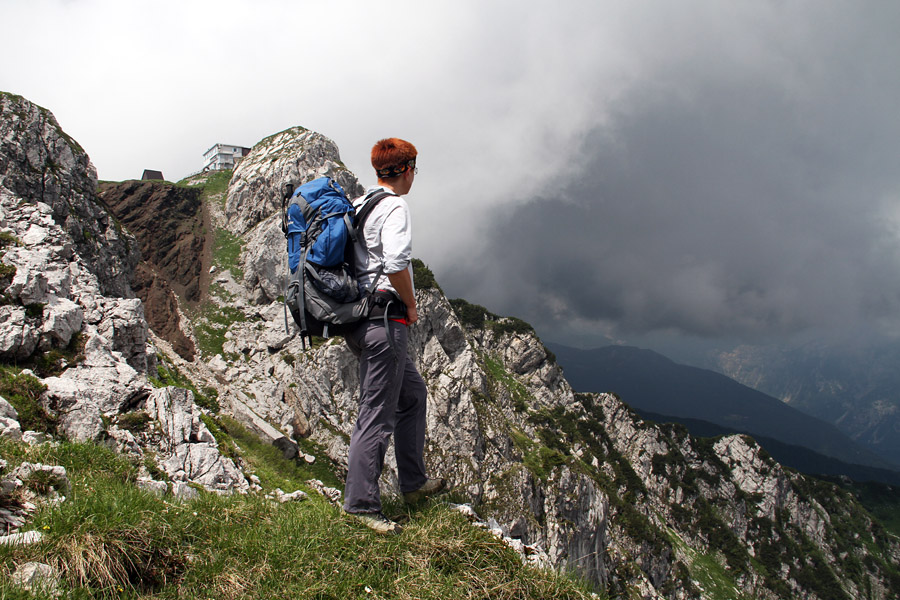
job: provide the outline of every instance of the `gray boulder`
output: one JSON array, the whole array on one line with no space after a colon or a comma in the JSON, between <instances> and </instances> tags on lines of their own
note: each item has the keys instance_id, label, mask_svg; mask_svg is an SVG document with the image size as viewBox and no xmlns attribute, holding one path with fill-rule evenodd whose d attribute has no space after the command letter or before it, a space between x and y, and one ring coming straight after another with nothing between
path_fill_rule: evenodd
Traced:
<instances>
[{"instance_id":1,"label":"gray boulder","mask_svg":"<svg viewBox=\"0 0 900 600\"><path fill-rule=\"evenodd\" d=\"M194 402L193 392L181 388L167 387L153 390L147 399L145 409L148 414L158 421L163 437L159 447L165 457L159 463L174 482L198 484L208 490L221 493L246 492L249 488L249 484L233 460L222 455L213 436L200 419L200 410Z\"/></svg>"},{"instance_id":2,"label":"gray boulder","mask_svg":"<svg viewBox=\"0 0 900 600\"><path fill-rule=\"evenodd\" d=\"M4 398L0 396L0 436L19 441L22 437L22 432L18 418L18 414L14 407ZM1 465L5 467L5 462Z\"/></svg>"},{"instance_id":3,"label":"gray boulder","mask_svg":"<svg viewBox=\"0 0 900 600\"><path fill-rule=\"evenodd\" d=\"M112 350L110 342L98 333L88 333L84 354L84 360L76 366L68 369L59 376L49 377L42 381L47 387L44 396L44 404L59 416L61 433L68 438L77 441L98 440L104 428L102 417L115 415L139 404L149 394L149 386L145 375L135 370L121 354Z\"/></svg>"},{"instance_id":4,"label":"gray boulder","mask_svg":"<svg viewBox=\"0 0 900 600\"><path fill-rule=\"evenodd\" d=\"M26 317L26 309L20 306L10 305L0 306L0 357L11 359L26 359L34 352L40 340L40 331L36 326L35 320Z\"/></svg>"},{"instance_id":5,"label":"gray boulder","mask_svg":"<svg viewBox=\"0 0 900 600\"><path fill-rule=\"evenodd\" d=\"M52 567L42 563L30 562L22 565L13 573L10 579L13 584L31 591L36 594L53 596L57 594L59 586L59 577Z\"/></svg>"}]
</instances>

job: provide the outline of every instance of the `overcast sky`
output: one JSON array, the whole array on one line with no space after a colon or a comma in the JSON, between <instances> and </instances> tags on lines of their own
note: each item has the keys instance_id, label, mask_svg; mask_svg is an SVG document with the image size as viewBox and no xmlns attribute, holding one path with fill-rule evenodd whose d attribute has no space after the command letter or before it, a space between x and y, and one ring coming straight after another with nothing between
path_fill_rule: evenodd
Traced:
<instances>
[{"instance_id":1,"label":"overcast sky","mask_svg":"<svg viewBox=\"0 0 900 600\"><path fill-rule=\"evenodd\" d=\"M91 157L102 180L139 178L144 168L159 169L172 181L202 168L202 153L216 142L250 146L271 134L299 124L332 138L364 185L371 183L368 152L376 138L395 135L411 140L420 150L420 171L410 199L415 221L415 253L431 266L446 292L536 324L542 338L586 347L666 338L768 341L844 329L900 332L900 3L894 1L781 0L587 1L248 1L0 0L0 23L5 51L0 67L0 89L22 95L50 110Z\"/></svg>"}]
</instances>

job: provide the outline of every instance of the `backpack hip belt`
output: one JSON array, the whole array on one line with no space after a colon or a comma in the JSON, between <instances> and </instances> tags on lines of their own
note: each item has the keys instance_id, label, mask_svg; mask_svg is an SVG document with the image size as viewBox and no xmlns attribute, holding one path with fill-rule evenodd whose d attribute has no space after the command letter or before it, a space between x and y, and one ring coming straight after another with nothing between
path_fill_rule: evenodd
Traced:
<instances>
[{"instance_id":1,"label":"backpack hip belt","mask_svg":"<svg viewBox=\"0 0 900 600\"><path fill-rule=\"evenodd\" d=\"M382 318L386 315L389 317L405 318L407 314L407 307L399 298L396 294L387 290L377 290L371 294L371 308L369 314L370 319Z\"/></svg>"}]
</instances>

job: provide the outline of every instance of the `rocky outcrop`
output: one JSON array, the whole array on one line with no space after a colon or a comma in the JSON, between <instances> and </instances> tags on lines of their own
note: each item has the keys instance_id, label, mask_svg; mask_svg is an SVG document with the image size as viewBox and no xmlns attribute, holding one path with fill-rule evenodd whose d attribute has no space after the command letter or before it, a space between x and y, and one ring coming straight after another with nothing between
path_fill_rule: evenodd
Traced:
<instances>
[{"instance_id":1,"label":"rocky outcrop","mask_svg":"<svg viewBox=\"0 0 900 600\"><path fill-rule=\"evenodd\" d=\"M105 429L103 418L131 410L142 402L147 396L149 388L145 375L132 367L119 352L113 351L109 339L98 333L89 333L82 362L67 369L61 375L44 378L43 382L46 387L46 407L59 417L59 431L67 438L80 441L99 440ZM133 323L142 323L140 319L134 318Z\"/></svg>"},{"instance_id":2,"label":"rocky outcrop","mask_svg":"<svg viewBox=\"0 0 900 600\"><path fill-rule=\"evenodd\" d=\"M336 180L351 198L360 195L363 191L356 178L341 162L337 145L331 140L315 132L299 127L294 127L264 139L254 146L248 156L244 157L236 169L229 185L225 209L226 227L235 234L243 235L272 214L281 213L282 183L291 182L298 186L317 177L328 176Z\"/></svg>"},{"instance_id":3,"label":"rocky outcrop","mask_svg":"<svg viewBox=\"0 0 900 600\"><path fill-rule=\"evenodd\" d=\"M0 286L0 361L36 367L20 376L38 380L32 388L40 390L40 407L52 417L58 434L68 439L112 444L122 451L143 455L143 447L153 447L161 466L178 486L188 489L195 484L217 492L246 491L248 484L233 461L222 456L213 437L202 423L190 392L153 389L147 375L157 376L156 348L152 346L143 304L128 287L139 255L135 239L123 229L119 230L96 198L96 176L87 156L59 127L53 115L21 98L0 93ZM40 442L41 436L21 429L18 412L5 399L0 404L0 430L5 437ZM157 425L138 435L117 426L121 415L145 410L151 411Z\"/></svg>"},{"instance_id":4,"label":"rocky outcrop","mask_svg":"<svg viewBox=\"0 0 900 600\"><path fill-rule=\"evenodd\" d=\"M362 194L364 190L353 174L343 166L335 143L322 135L299 127L295 127L269 137L255 145L250 154L244 158L236 169L229 185L224 214L224 226L233 233L243 236L246 244L241 264L245 275L244 282L251 301L258 304L271 302L284 293L284 238L281 227L282 184L289 182L299 185L318 177L329 176L336 180L351 199Z\"/></svg>"},{"instance_id":5,"label":"rocky outcrop","mask_svg":"<svg viewBox=\"0 0 900 600\"><path fill-rule=\"evenodd\" d=\"M18 96L0 91L0 185L11 196L32 205L39 204L49 208L46 214L67 234L68 251L77 250L83 267L95 276L101 293L115 297L132 297L129 281L134 267L139 259L139 251L133 238L116 223L96 200L98 176L88 156L78 144L64 132L50 112ZM35 223L36 227L26 242L37 245L47 224Z\"/></svg>"},{"instance_id":6,"label":"rocky outcrop","mask_svg":"<svg viewBox=\"0 0 900 600\"><path fill-rule=\"evenodd\" d=\"M249 489L249 483L231 459L220 454L214 437L200 419L200 410L194 402L193 394L188 390L172 387L153 390L144 407L149 416L157 421L163 434L159 442L160 451L168 457L160 465L175 482L192 482L214 491L226 493L245 492Z\"/></svg>"}]
</instances>

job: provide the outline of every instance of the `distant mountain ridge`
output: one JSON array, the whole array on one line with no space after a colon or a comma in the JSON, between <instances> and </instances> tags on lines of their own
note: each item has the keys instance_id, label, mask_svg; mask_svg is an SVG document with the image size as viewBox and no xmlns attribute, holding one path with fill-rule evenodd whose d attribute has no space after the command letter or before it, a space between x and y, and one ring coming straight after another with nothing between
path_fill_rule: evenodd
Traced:
<instances>
[{"instance_id":1,"label":"distant mountain ridge","mask_svg":"<svg viewBox=\"0 0 900 600\"><path fill-rule=\"evenodd\" d=\"M573 389L584 392L612 392L640 413L652 413L654 421L662 416L690 426L690 421L704 421L722 428L716 434L731 432L748 433L761 440L765 438L784 444L803 447L825 457L832 458L846 464L822 466L828 474L836 474L834 468L851 477L872 476L889 483L897 483L900 476L896 467L855 442L832 425L795 409L778 400L713 371L678 364L656 352L625 346L611 346L589 350L582 350L548 342L547 346L555 355ZM794 467L806 471L815 463L807 456ZM781 452L777 459L791 466L790 453ZM869 469L854 469L852 465L859 465Z\"/></svg>"},{"instance_id":2,"label":"distant mountain ridge","mask_svg":"<svg viewBox=\"0 0 900 600\"><path fill-rule=\"evenodd\" d=\"M851 438L894 464L900 464L900 369L900 340L887 337L879 340L864 340L809 343L793 348L748 346L744 345L709 356L696 366L714 369L746 385L782 400L793 407L832 423Z\"/></svg>"}]
</instances>

